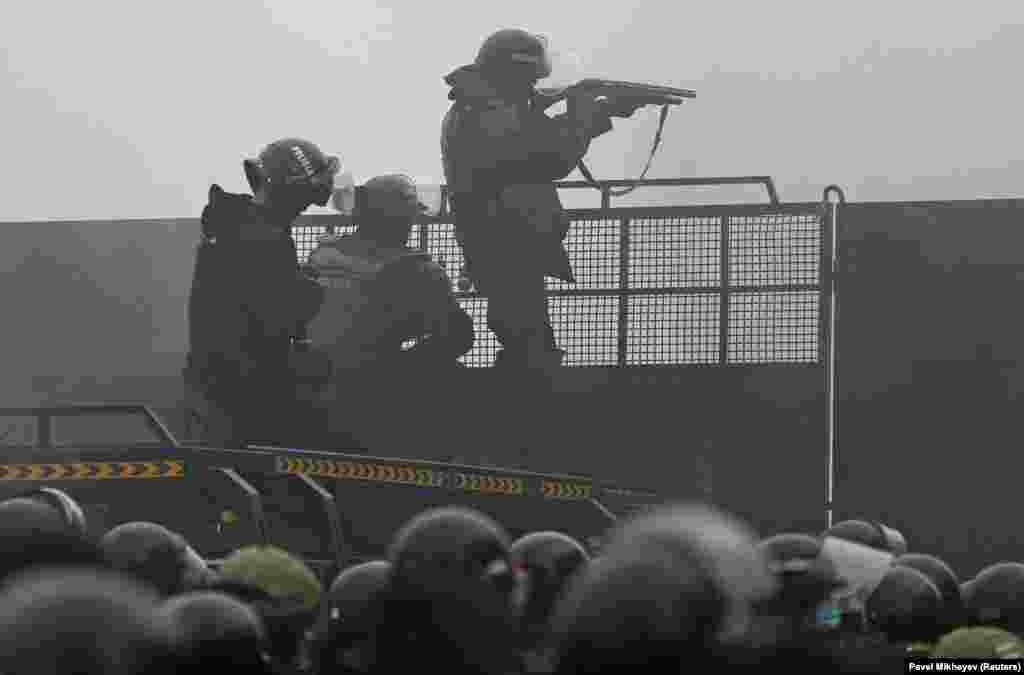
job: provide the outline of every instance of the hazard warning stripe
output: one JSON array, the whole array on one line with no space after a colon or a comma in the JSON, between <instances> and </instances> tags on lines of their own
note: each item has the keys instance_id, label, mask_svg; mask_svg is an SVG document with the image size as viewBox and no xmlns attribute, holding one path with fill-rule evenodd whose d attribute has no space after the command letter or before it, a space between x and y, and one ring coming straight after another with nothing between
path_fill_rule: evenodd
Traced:
<instances>
[{"instance_id":1,"label":"hazard warning stripe","mask_svg":"<svg viewBox=\"0 0 1024 675\"><path fill-rule=\"evenodd\" d=\"M453 480L453 488L460 490L485 494L525 495L527 491L526 480L514 478L502 478L494 476L470 474L456 472L452 474Z\"/></svg>"},{"instance_id":2,"label":"hazard warning stripe","mask_svg":"<svg viewBox=\"0 0 1024 675\"><path fill-rule=\"evenodd\" d=\"M0 481L36 481L81 480L162 479L185 478L185 463L177 460L161 460L141 462L92 462L57 464L0 464Z\"/></svg>"},{"instance_id":3,"label":"hazard warning stripe","mask_svg":"<svg viewBox=\"0 0 1024 675\"><path fill-rule=\"evenodd\" d=\"M542 483L542 493L543 497L553 499L590 499L593 495L593 488L592 484L571 482L545 480Z\"/></svg>"},{"instance_id":4,"label":"hazard warning stripe","mask_svg":"<svg viewBox=\"0 0 1024 675\"><path fill-rule=\"evenodd\" d=\"M277 457L277 473L292 474L304 474L310 476L343 480L355 480L404 484L433 487L441 487L444 482L444 474L435 470L399 465L394 465L298 459Z\"/></svg>"}]
</instances>

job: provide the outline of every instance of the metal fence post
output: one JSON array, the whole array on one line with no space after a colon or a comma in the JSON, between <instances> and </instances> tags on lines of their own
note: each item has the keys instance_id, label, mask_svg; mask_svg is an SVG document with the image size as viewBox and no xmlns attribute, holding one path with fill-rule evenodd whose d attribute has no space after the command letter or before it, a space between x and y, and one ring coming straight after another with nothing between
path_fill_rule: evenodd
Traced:
<instances>
[{"instance_id":1,"label":"metal fence post","mask_svg":"<svg viewBox=\"0 0 1024 675\"><path fill-rule=\"evenodd\" d=\"M719 338L719 365L728 365L729 327L730 272L729 267L730 258L729 254L730 238L729 234L730 222L730 216L723 216L721 220L720 241L720 292L719 323L720 327Z\"/></svg>"},{"instance_id":2,"label":"metal fence post","mask_svg":"<svg viewBox=\"0 0 1024 675\"><path fill-rule=\"evenodd\" d=\"M626 367L628 363L629 309L629 297L628 292L630 288L629 270L630 266L630 239L631 221L627 217L620 219L619 283L617 342L617 367Z\"/></svg>"}]
</instances>

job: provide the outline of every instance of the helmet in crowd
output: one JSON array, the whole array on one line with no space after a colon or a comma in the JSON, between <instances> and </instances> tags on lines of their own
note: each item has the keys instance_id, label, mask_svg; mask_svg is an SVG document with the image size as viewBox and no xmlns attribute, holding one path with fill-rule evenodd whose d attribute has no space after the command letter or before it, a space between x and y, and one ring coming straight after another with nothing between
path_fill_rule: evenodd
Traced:
<instances>
[{"instance_id":1,"label":"helmet in crowd","mask_svg":"<svg viewBox=\"0 0 1024 675\"><path fill-rule=\"evenodd\" d=\"M529 625L546 625L556 602L569 580L587 565L589 557L582 545L571 537L557 532L546 531L527 534L513 543L509 551L513 567L526 581L527 592L523 614L524 622Z\"/></svg>"},{"instance_id":2,"label":"helmet in crowd","mask_svg":"<svg viewBox=\"0 0 1024 675\"><path fill-rule=\"evenodd\" d=\"M540 80L551 75L551 63L549 58L547 41L544 37L519 29L504 29L494 33L485 39L479 50L475 63L483 71L496 70L507 71L518 68L524 75L524 79Z\"/></svg>"},{"instance_id":3,"label":"helmet in crowd","mask_svg":"<svg viewBox=\"0 0 1024 675\"><path fill-rule=\"evenodd\" d=\"M100 545L109 562L118 570L134 575L150 584L163 595L167 596L203 586L209 579L211 574L205 563L180 535L158 524L138 521L122 524L110 530L100 541Z\"/></svg>"},{"instance_id":4,"label":"helmet in crowd","mask_svg":"<svg viewBox=\"0 0 1024 675\"><path fill-rule=\"evenodd\" d=\"M328 612L330 621L344 623L348 621L357 620L367 611L373 599L389 585L391 565L388 561L370 561L346 569L334 580L328 592Z\"/></svg>"},{"instance_id":5,"label":"helmet in crowd","mask_svg":"<svg viewBox=\"0 0 1024 675\"><path fill-rule=\"evenodd\" d=\"M942 596L945 625L948 631L962 626L964 618L964 608L959 581L951 567L941 560L932 556L924 554L904 554L893 561L893 565L908 567L919 571L931 580L937 586Z\"/></svg>"},{"instance_id":6,"label":"helmet in crowd","mask_svg":"<svg viewBox=\"0 0 1024 675\"><path fill-rule=\"evenodd\" d=\"M390 558L395 582L410 590L414 587L424 591L439 575L487 579L509 595L515 590L515 578L509 562L509 540L503 529L489 517L469 509L448 507L427 511L415 517L396 534L392 543Z\"/></svg>"},{"instance_id":7,"label":"helmet in crowd","mask_svg":"<svg viewBox=\"0 0 1024 675\"><path fill-rule=\"evenodd\" d=\"M981 571L971 582L964 596L964 603L970 624L998 627L1016 633L1024 632L1024 564L1005 562L989 566Z\"/></svg>"},{"instance_id":8,"label":"helmet in crowd","mask_svg":"<svg viewBox=\"0 0 1024 675\"><path fill-rule=\"evenodd\" d=\"M934 643L943 634L942 596L937 586L925 575L910 567L894 566L889 569L878 586L868 598L865 607L868 622L885 634L890 641L899 643L925 642Z\"/></svg>"},{"instance_id":9,"label":"helmet in crowd","mask_svg":"<svg viewBox=\"0 0 1024 675\"><path fill-rule=\"evenodd\" d=\"M252 607L223 593L202 591L183 594L169 599L162 605L161 612L171 627L175 651L181 667L201 667L215 669L232 670L239 667L259 671L265 664L263 656L266 646L266 633L262 620Z\"/></svg>"},{"instance_id":10,"label":"helmet in crowd","mask_svg":"<svg viewBox=\"0 0 1024 675\"><path fill-rule=\"evenodd\" d=\"M694 556L685 557L672 547L653 540L641 540L627 546L613 544L572 583L557 604L551 622L551 672L558 674L602 672L683 672L696 660L707 664L716 652L720 625L728 600Z\"/></svg>"},{"instance_id":11,"label":"helmet in crowd","mask_svg":"<svg viewBox=\"0 0 1024 675\"><path fill-rule=\"evenodd\" d=\"M224 562L219 571L221 578L243 582L259 588L283 606L291 607L298 611L315 612L320 605L323 589L319 579L305 563L282 549L271 546L249 546L236 551Z\"/></svg>"},{"instance_id":12,"label":"helmet in crowd","mask_svg":"<svg viewBox=\"0 0 1024 675\"><path fill-rule=\"evenodd\" d=\"M171 649L170 630L157 614L157 597L148 589L127 578L109 572L76 569L72 570L34 570L14 578L0 595L0 662L5 672L50 675L73 673L104 675L130 675L166 672Z\"/></svg>"},{"instance_id":13,"label":"helmet in crowd","mask_svg":"<svg viewBox=\"0 0 1024 675\"><path fill-rule=\"evenodd\" d=\"M848 541L891 553L895 556L902 555L907 552L907 545L905 539L901 533L880 523L861 520L847 520L835 524L825 531L824 535Z\"/></svg>"},{"instance_id":14,"label":"helmet in crowd","mask_svg":"<svg viewBox=\"0 0 1024 675\"><path fill-rule=\"evenodd\" d=\"M254 586L269 596L270 601L253 603L267 628L270 654L275 663L293 665L301 655L300 647L306 632L315 624L323 593L322 583L304 562L280 548L269 546L249 546L236 551L224 562L219 571L222 581L233 581Z\"/></svg>"},{"instance_id":15,"label":"helmet in crowd","mask_svg":"<svg viewBox=\"0 0 1024 675\"><path fill-rule=\"evenodd\" d=\"M22 528L26 527L51 532L65 532L75 536L86 537L88 533L86 518L83 511L76 501L65 492L55 488L41 487L0 502L0 523L19 523Z\"/></svg>"},{"instance_id":16,"label":"helmet in crowd","mask_svg":"<svg viewBox=\"0 0 1024 675\"><path fill-rule=\"evenodd\" d=\"M752 606L765 600L778 589L763 553L756 547L757 535L744 523L720 511L701 505L674 505L655 508L649 513L628 522L612 533L606 548L606 554L617 548L626 548L648 541L665 546L682 560L694 563L715 586L724 599L721 615L713 618L724 641L729 641L746 631L752 618Z\"/></svg>"},{"instance_id":17,"label":"helmet in crowd","mask_svg":"<svg viewBox=\"0 0 1024 675\"><path fill-rule=\"evenodd\" d=\"M332 194L334 179L340 168L340 161L337 157L325 155L318 146L306 140L297 138L285 138L271 143L262 150L256 159L248 159L243 162L247 179L254 193L265 187L272 194L285 192L309 203L326 206Z\"/></svg>"},{"instance_id":18,"label":"helmet in crowd","mask_svg":"<svg viewBox=\"0 0 1024 675\"><path fill-rule=\"evenodd\" d=\"M511 668L509 660L514 658L513 627L517 582L509 560L509 540L503 529L489 517L475 510L458 507L445 507L426 511L414 517L398 531L393 540L389 557L393 567L389 595L398 606L389 616L389 634L397 635L398 645L379 645L377 665L387 671L413 666L411 662L397 663L393 659L412 659L412 647L407 655L398 653L406 643L404 635L418 635L415 648L435 659L461 659L467 669Z\"/></svg>"},{"instance_id":19,"label":"helmet in crowd","mask_svg":"<svg viewBox=\"0 0 1024 675\"><path fill-rule=\"evenodd\" d=\"M843 585L837 574L833 561L823 554L823 541L819 538L799 533L784 533L764 539L757 546L768 563L769 567L780 585L775 604L783 611L805 612L816 607L830 596L833 591Z\"/></svg>"},{"instance_id":20,"label":"helmet in crowd","mask_svg":"<svg viewBox=\"0 0 1024 675\"><path fill-rule=\"evenodd\" d=\"M983 659L987 660L1018 659L1024 658L1024 643L1015 635L1002 629L989 627L959 628L944 636L936 646L930 655L933 659Z\"/></svg>"},{"instance_id":21,"label":"helmet in crowd","mask_svg":"<svg viewBox=\"0 0 1024 675\"><path fill-rule=\"evenodd\" d=\"M379 614L374 606L376 601L384 596L389 585L391 566L387 561L371 561L348 568L335 579L328 592L328 615L326 629L318 646L318 663L321 672L336 672L366 671L372 659L371 639L377 633Z\"/></svg>"}]
</instances>

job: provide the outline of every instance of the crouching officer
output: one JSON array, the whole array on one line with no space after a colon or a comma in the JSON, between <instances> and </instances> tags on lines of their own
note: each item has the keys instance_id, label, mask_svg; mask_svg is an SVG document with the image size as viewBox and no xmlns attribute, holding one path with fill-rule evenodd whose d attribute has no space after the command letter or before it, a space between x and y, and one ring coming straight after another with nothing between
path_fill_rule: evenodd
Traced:
<instances>
[{"instance_id":1,"label":"crouching officer","mask_svg":"<svg viewBox=\"0 0 1024 675\"><path fill-rule=\"evenodd\" d=\"M317 146L306 140L291 138L270 143L256 159L242 163L253 195L227 193L215 183L210 189L209 202L202 212L202 238L198 248L188 309L190 347L185 372L188 422L199 424L187 432L204 443L230 447L243 447L247 444L289 442L286 426L294 421L295 378L293 368L293 343L324 300L322 288L300 271L290 226L311 204L326 205L331 197L340 160L324 155Z\"/></svg>"},{"instance_id":2,"label":"crouching officer","mask_svg":"<svg viewBox=\"0 0 1024 675\"><path fill-rule=\"evenodd\" d=\"M435 380L459 366L458 360L473 347L474 337L473 321L455 298L448 273L425 252L406 247L412 226L425 210L413 181L402 174L376 177L355 189L354 220L359 227L350 235L324 237L308 259L326 293L323 306L309 326L310 345L330 356L334 371L333 387L324 397L339 412L331 414L332 422L347 430L360 449L369 449L371 431L360 432L354 425L379 429L373 414L400 404L396 397L414 390L416 381Z\"/></svg>"}]
</instances>

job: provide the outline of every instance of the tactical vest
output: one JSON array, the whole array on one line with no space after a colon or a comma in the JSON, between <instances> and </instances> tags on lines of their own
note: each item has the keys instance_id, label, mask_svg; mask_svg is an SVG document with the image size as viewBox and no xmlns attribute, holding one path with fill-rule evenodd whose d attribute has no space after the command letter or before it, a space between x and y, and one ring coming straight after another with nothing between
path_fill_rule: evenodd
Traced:
<instances>
[{"instance_id":1,"label":"tactical vest","mask_svg":"<svg viewBox=\"0 0 1024 675\"><path fill-rule=\"evenodd\" d=\"M308 336L313 346L326 352L331 358L336 369L357 368L378 358L374 348L377 336L372 334L380 322L374 321L373 287L384 269L400 260L411 258L427 261L431 259L429 254L408 249L390 249L375 247L362 240L350 236L324 239L309 257L309 263L319 275L318 281L325 290L325 298L318 314L308 325Z\"/></svg>"}]
</instances>

